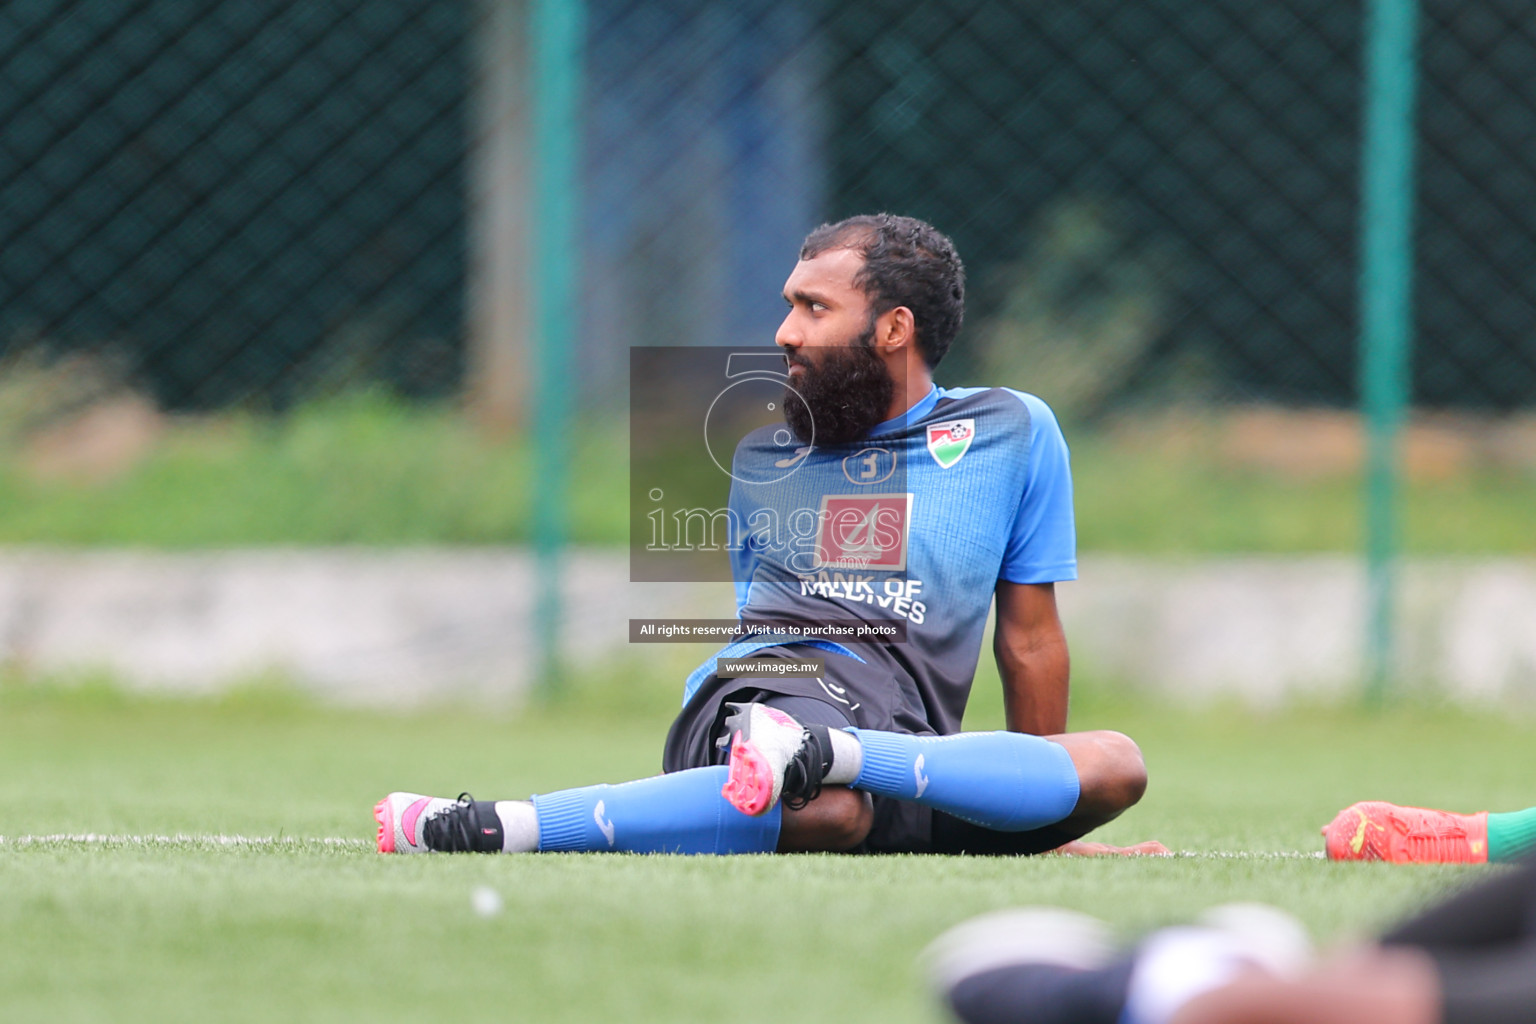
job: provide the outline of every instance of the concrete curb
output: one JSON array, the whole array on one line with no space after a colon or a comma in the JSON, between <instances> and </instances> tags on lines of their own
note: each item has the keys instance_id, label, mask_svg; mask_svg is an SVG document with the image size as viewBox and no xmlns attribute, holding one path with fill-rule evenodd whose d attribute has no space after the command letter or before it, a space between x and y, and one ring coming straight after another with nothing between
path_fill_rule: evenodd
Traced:
<instances>
[{"instance_id":1,"label":"concrete curb","mask_svg":"<svg viewBox=\"0 0 1536 1024\"><path fill-rule=\"evenodd\" d=\"M14 549L0 552L0 658L25 672L55 673L101 670L134 687L205 693L274 673L339 702L390 705L449 698L496 704L516 702L531 681L534 562L527 552L503 549L278 549L197 553ZM1231 694L1262 704L1293 694L1340 694L1358 687L1365 583L1358 560L1331 556L1165 560L1086 556L1080 581L1058 587L1078 672L1172 695L1199 698ZM1470 700L1536 702L1536 560L1415 561L1404 566L1402 685ZM571 555L564 585L568 612L562 650L576 664L647 651L626 644L630 617L728 617L733 607L729 585L630 584L624 551L578 551Z\"/></svg>"}]
</instances>

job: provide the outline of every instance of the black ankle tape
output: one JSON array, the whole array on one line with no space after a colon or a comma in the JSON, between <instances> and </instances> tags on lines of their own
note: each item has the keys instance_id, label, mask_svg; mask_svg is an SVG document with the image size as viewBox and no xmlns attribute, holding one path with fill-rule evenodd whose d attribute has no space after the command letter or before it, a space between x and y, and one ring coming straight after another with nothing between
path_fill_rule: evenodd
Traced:
<instances>
[{"instance_id":1,"label":"black ankle tape","mask_svg":"<svg viewBox=\"0 0 1536 1024\"><path fill-rule=\"evenodd\" d=\"M499 853L503 851L504 845L503 828L499 815L495 812L495 801L474 801L474 832L473 839L475 851L485 853Z\"/></svg>"},{"instance_id":2,"label":"black ankle tape","mask_svg":"<svg viewBox=\"0 0 1536 1024\"><path fill-rule=\"evenodd\" d=\"M828 726L817 723L808 723L804 725L809 733L811 742L815 744L815 750L813 754L813 763L820 763L820 778L824 778L831 767L833 756L833 749L830 739L830 731Z\"/></svg>"}]
</instances>

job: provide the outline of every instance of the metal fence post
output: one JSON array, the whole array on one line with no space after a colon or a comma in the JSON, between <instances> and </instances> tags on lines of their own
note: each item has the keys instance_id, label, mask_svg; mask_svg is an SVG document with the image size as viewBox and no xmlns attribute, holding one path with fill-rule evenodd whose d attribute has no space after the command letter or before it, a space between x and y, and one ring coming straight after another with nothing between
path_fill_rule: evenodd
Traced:
<instances>
[{"instance_id":1,"label":"metal fence post","mask_svg":"<svg viewBox=\"0 0 1536 1024\"><path fill-rule=\"evenodd\" d=\"M1367 425L1366 508L1365 537L1368 592L1366 651L1367 698L1375 703L1384 698L1393 665L1396 565L1400 543L1398 445L1410 388L1412 242L1416 0L1369 0L1366 39L1364 125L1362 148L1362 231L1360 391Z\"/></svg>"},{"instance_id":2,"label":"metal fence post","mask_svg":"<svg viewBox=\"0 0 1536 1024\"><path fill-rule=\"evenodd\" d=\"M583 0L530 0L530 35L534 148L532 242L529 263L535 323L535 381L528 434L533 453L533 528L536 559L535 624L540 688L548 693L557 685L563 616L562 574L567 528L571 417L571 367L576 331L579 230L577 208L580 179L580 101L585 20Z\"/></svg>"},{"instance_id":3,"label":"metal fence post","mask_svg":"<svg viewBox=\"0 0 1536 1024\"><path fill-rule=\"evenodd\" d=\"M528 104L528 0L476 0L471 28L474 60L471 73L468 163L469 203L466 220L469 243L467 293L468 319L466 388L470 411L478 425L493 435L504 435L527 425L530 368L529 267L529 157L531 134Z\"/></svg>"}]
</instances>

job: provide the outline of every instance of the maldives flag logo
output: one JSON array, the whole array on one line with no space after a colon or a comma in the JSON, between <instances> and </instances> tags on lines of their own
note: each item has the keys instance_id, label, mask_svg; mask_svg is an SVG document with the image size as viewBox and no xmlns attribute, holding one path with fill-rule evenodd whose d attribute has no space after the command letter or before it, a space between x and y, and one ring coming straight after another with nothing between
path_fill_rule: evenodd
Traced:
<instances>
[{"instance_id":1,"label":"maldives flag logo","mask_svg":"<svg viewBox=\"0 0 1536 1024\"><path fill-rule=\"evenodd\" d=\"M941 468L948 469L956 463L966 454L975 436L974 419L963 419L929 425L927 429L927 449Z\"/></svg>"}]
</instances>

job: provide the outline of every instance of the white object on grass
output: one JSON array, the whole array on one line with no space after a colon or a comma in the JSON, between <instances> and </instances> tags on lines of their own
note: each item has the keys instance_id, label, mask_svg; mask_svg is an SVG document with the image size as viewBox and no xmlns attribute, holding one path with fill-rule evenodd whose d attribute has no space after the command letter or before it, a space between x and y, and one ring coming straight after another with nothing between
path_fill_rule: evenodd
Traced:
<instances>
[{"instance_id":1,"label":"white object on grass","mask_svg":"<svg viewBox=\"0 0 1536 1024\"><path fill-rule=\"evenodd\" d=\"M487 886L476 886L471 895L471 904L474 911L480 917L489 918L497 915L503 910L503 899L497 891Z\"/></svg>"}]
</instances>

